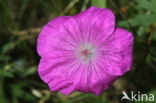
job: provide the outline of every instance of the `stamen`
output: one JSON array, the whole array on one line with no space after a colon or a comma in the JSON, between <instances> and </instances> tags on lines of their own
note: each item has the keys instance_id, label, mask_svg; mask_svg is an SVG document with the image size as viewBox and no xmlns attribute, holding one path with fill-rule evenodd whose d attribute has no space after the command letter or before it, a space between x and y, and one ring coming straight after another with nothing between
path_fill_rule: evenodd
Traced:
<instances>
[{"instance_id":1,"label":"stamen","mask_svg":"<svg viewBox=\"0 0 156 103\"><path fill-rule=\"evenodd\" d=\"M84 63L89 63L87 62L91 61L95 60L96 56L96 47L93 45L89 43L84 43L82 44L81 44L76 53L78 58Z\"/></svg>"},{"instance_id":2,"label":"stamen","mask_svg":"<svg viewBox=\"0 0 156 103\"><path fill-rule=\"evenodd\" d=\"M86 49L81 52L82 54L87 56L87 55L91 53Z\"/></svg>"}]
</instances>

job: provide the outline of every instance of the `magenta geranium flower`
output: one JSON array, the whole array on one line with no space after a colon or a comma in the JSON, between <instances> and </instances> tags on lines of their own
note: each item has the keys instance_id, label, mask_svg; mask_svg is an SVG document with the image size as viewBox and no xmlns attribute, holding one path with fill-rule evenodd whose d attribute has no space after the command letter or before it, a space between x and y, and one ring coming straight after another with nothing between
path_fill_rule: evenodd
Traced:
<instances>
[{"instance_id":1,"label":"magenta geranium flower","mask_svg":"<svg viewBox=\"0 0 156 103\"><path fill-rule=\"evenodd\" d=\"M44 82L47 83L51 91L59 91L65 94L68 94L74 91L79 91L98 94L102 93L103 91L107 89L111 86L112 82L130 70L132 63L133 35L125 29L119 28L115 26L115 18L113 13L110 9L102 8L90 7L90 8L74 16L64 16L58 17L54 19L44 26L39 35L37 45L37 49L39 54L41 58L39 65L38 70L39 75Z\"/></svg>"}]
</instances>

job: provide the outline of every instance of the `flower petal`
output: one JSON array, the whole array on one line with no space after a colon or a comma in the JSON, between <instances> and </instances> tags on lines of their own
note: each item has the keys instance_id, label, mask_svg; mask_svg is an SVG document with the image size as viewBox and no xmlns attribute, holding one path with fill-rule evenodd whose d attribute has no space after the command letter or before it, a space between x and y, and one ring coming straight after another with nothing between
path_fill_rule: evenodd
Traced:
<instances>
[{"instance_id":1,"label":"flower petal","mask_svg":"<svg viewBox=\"0 0 156 103\"><path fill-rule=\"evenodd\" d=\"M97 63L95 63L93 64L92 65L90 69L92 69L91 78L90 76L91 84L91 88L92 92L96 94L97 95L101 94L102 92L112 86L109 85L113 84L111 83L119 77L117 76L115 76L106 72L105 71L102 67L101 64Z\"/></svg>"},{"instance_id":2,"label":"flower petal","mask_svg":"<svg viewBox=\"0 0 156 103\"><path fill-rule=\"evenodd\" d=\"M89 79L90 79L89 73L89 69L87 65L81 65L81 66L73 78L74 78L73 85L74 89L78 91L89 92L91 92L90 87L90 83Z\"/></svg>"},{"instance_id":3,"label":"flower petal","mask_svg":"<svg viewBox=\"0 0 156 103\"><path fill-rule=\"evenodd\" d=\"M119 75L121 75L130 70L132 65L132 58L133 42L133 37L132 33L131 33L126 30L119 28L117 28L111 38L110 38L106 41L100 44L102 44L99 48L101 49L99 50L101 53L101 58L99 60L100 63L103 63L103 67L105 67L106 71L112 74Z\"/></svg>"},{"instance_id":4,"label":"flower petal","mask_svg":"<svg viewBox=\"0 0 156 103\"><path fill-rule=\"evenodd\" d=\"M92 63L88 65L81 65L81 66L78 71L74 74L73 81L73 88L77 91L81 91L89 93L96 93L94 94L98 95L104 91L105 90L109 88L111 83L119 77L117 76L115 76L106 72L105 72L103 68L100 67L103 67L98 64L99 63L95 64Z\"/></svg>"},{"instance_id":5,"label":"flower petal","mask_svg":"<svg viewBox=\"0 0 156 103\"><path fill-rule=\"evenodd\" d=\"M72 85L73 83L73 78L72 78L74 74L77 70L79 66L78 62L73 58L68 56L65 56L61 57L56 57L58 58L52 57L45 57L40 60L40 63L38 68L38 72L41 79L46 83L47 83L51 91L59 91L65 94L69 94L70 93L74 90Z\"/></svg>"},{"instance_id":6,"label":"flower petal","mask_svg":"<svg viewBox=\"0 0 156 103\"><path fill-rule=\"evenodd\" d=\"M69 58L68 56L68 58L65 56L62 57L60 57L54 58L56 57L51 57L41 58L40 63L38 67L38 71L39 75L44 82L48 83L53 79L55 78L53 77L57 77L62 75L64 70L65 70L68 65L72 65L70 64L76 61L72 58Z\"/></svg>"},{"instance_id":7,"label":"flower petal","mask_svg":"<svg viewBox=\"0 0 156 103\"><path fill-rule=\"evenodd\" d=\"M83 40L86 41L99 41L99 39L104 38L106 38L110 36L113 32L115 28L115 17L113 13L110 9L102 8L97 8L93 6L86 10L76 15L75 18L79 26L79 29L81 33L82 37Z\"/></svg>"},{"instance_id":8,"label":"flower petal","mask_svg":"<svg viewBox=\"0 0 156 103\"><path fill-rule=\"evenodd\" d=\"M51 21L43 27L43 28L40 33L38 37L37 46L37 50L39 54L41 57L45 56L49 56L53 55L53 52L56 51L60 50L63 51L69 51L74 50L77 46L79 40L80 40L78 36L79 36L78 33L79 33L77 24L74 18L69 16L61 16L63 17L59 17Z\"/></svg>"},{"instance_id":9,"label":"flower petal","mask_svg":"<svg viewBox=\"0 0 156 103\"><path fill-rule=\"evenodd\" d=\"M115 28L115 18L113 12L109 9L92 7L74 16L62 16L54 19L44 26L39 35L37 43L37 50L41 58L39 65L38 70L39 75L44 82L47 83L51 91L59 91L65 94L68 94L74 91L79 91L91 93L98 95L108 88L109 88L113 81L117 79L131 68L132 62L133 37L131 33L123 29L119 28ZM83 59L79 59L79 53L82 48L80 48L84 43L93 45L95 46L86 46L85 49L91 50L93 49L89 56L83 56L90 59L84 63ZM95 54L95 59L88 58L94 54Z\"/></svg>"}]
</instances>

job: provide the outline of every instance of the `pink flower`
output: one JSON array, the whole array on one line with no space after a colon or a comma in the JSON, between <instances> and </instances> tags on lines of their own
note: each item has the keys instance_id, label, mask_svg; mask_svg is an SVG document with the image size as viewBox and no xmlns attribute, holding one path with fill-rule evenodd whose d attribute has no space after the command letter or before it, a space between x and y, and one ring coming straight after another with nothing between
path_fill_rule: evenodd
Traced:
<instances>
[{"instance_id":1,"label":"pink flower","mask_svg":"<svg viewBox=\"0 0 156 103\"><path fill-rule=\"evenodd\" d=\"M39 65L38 70L39 75L44 82L47 83L51 91L59 91L65 94L68 94L74 91L79 91L91 93L94 93L98 95L111 86L112 82L124 74L131 69L132 61L133 36L133 35L126 30L121 28L115 27L115 18L113 13L110 9L102 8L90 7L90 8L74 16L64 16L58 17L54 19L44 26L39 35L37 45L37 50L41 58Z\"/></svg>"}]
</instances>

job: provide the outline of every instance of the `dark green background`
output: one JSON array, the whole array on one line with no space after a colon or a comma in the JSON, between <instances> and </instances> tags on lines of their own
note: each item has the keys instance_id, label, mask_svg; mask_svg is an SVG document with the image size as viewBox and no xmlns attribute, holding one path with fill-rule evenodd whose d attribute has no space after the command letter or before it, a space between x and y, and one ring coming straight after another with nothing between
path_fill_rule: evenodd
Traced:
<instances>
[{"instance_id":1,"label":"dark green background","mask_svg":"<svg viewBox=\"0 0 156 103\"><path fill-rule=\"evenodd\" d=\"M150 94L151 93L155 94L155 100L156 98L156 0L0 0L0 103L120 103L121 96L123 90L129 93L132 91ZM68 96L58 93L50 92L46 84L41 81L37 73L37 65L39 61L39 57L36 52L36 39L41 27L50 20L55 17L63 15L73 15L93 5L100 7L106 7L111 8L114 12L116 16L117 25L127 29L133 33L135 38L134 53L134 62L133 69L118 80L114 83L112 87L101 95L100 96L96 96L92 94L80 93L76 92Z\"/></svg>"}]
</instances>

